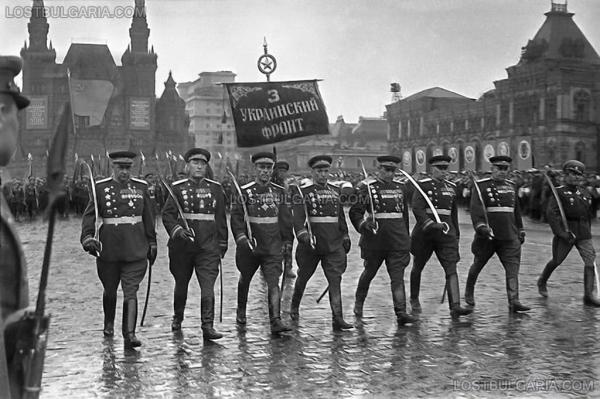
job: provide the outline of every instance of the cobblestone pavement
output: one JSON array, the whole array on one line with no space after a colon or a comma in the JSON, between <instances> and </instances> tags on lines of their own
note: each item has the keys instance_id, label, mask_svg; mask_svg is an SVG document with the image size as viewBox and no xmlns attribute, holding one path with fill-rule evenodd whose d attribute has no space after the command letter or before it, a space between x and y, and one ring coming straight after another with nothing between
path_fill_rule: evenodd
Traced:
<instances>
[{"instance_id":1,"label":"cobblestone pavement","mask_svg":"<svg viewBox=\"0 0 600 399\"><path fill-rule=\"evenodd\" d=\"M83 252L79 244L80 218L58 221L48 289L48 310L52 315L50 334L43 383L43 398L132 397L412 397L543 396L600 397L600 311L582 306L583 266L576 252L572 252L562 266L557 269L548 284L550 298L545 300L538 296L535 282L550 254L551 235L548 225L528 221L520 277L522 302L534 308L528 314L513 316L508 313L503 269L495 256L481 273L476 290L477 309L458 323L451 320L446 303L439 304L443 286L443 270L434 258L424 271L421 295L423 311L418 324L397 328L392 307L388 276L383 267L373 282L365 306L365 325L348 332L333 333L327 299L316 305L315 300L326 285L321 268L309 283L301 307L301 319L293 332L283 337L270 337L265 283L258 274L252 284L249 301L247 332L239 332L235 325L237 271L234 264L235 245L232 240L223 264L224 297L222 322L215 325L226 337L212 343L203 342L200 330L199 288L195 279L191 282L188 305L182 333L175 336L170 330L173 281L168 269L165 232L160 224L159 255L153 270L150 304L144 327L138 328L138 336L144 344L139 351L124 351L121 336L106 341L102 335L101 286L97 277L93 258ZM17 226L27 255L32 302L36 295L47 225L38 221ZM345 316L351 322L355 286L362 269L357 234L352 230L353 246L342 284ZM470 249L472 230L467 213L461 213L461 261L458 268L462 294L468 268L473 258ZM289 321L288 313L292 286L290 281L284 294L284 320ZM600 249L600 226L594 224L595 246ZM147 287L144 280L138 298L142 305ZM121 315L118 309L115 325L120 325ZM405 278L408 293L409 266Z\"/></svg>"}]
</instances>

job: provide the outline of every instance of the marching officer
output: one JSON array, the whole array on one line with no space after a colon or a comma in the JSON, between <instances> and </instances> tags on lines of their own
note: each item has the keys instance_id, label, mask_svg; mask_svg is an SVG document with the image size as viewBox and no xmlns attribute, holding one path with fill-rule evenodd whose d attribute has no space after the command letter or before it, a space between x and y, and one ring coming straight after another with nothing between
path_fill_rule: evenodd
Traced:
<instances>
[{"instance_id":1,"label":"marching officer","mask_svg":"<svg viewBox=\"0 0 600 399\"><path fill-rule=\"evenodd\" d=\"M404 271L410 260L410 244L408 214L408 207L405 201L405 188L403 183L394 180L394 173L402 159L394 156L381 156L377 158L378 164L377 178L364 180L358 184L358 199L350 208L349 217L356 230L362 235L359 244L361 248L361 256L364 260L364 269L359 279L355 297L354 313L357 318L363 317L363 305L367 295L370 284L385 259L390 278L393 303L398 325L415 322L416 318L406 313L406 300L404 282ZM371 203L375 214L371 214Z\"/></svg>"},{"instance_id":2,"label":"marching officer","mask_svg":"<svg viewBox=\"0 0 600 399\"><path fill-rule=\"evenodd\" d=\"M295 285L291 303L290 316L296 321L299 317L299 307L307 283L314 273L320 261L329 285L329 297L333 318L333 329L337 331L354 327L344 321L341 293L341 278L346 269L347 263L346 255L351 248L351 244L338 188L327 182L332 159L329 155L318 155L311 158L307 163L312 169L312 181L308 182L300 187L296 187L293 203L293 222L298 242L296 253L296 259L298 266L298 275Z\"/></svg>"},{"instance_id":3,"label":"marching officer","mask_svg":"<svg viewBox=\"0 0 600 399\"><path fill-rule=\"evenodd\" d=\"M162 215L163 223L170 237L168 242L169 252L169 269L175 280L172 327L173 332L181 330L190 279L195 270L201 291L201 318L203 337L206 340L220 339L224 336L213 328L215 302L214 285L219 273L220 260L226 253L228 235L225 208L225 199L223 189L219 183L204 177L212 154L203 148L194 148L187 151L184 157L188 177L174 182L171 187L175 198L169 196L163 208Z\"/></svg>"},{"instance_id":4,"label":"marching officer","mask_svg":"<svg viewBox=\"0 0 600 399\"><path fill-rule=\"evenodd\" d=\"M95 183L97 199L90 192L90 199L83 215L82 224L81 242L84 250L96 257L97 272L103 286L104 336L111 337L114 333L114 321L117 298L117 290L120 282L123 292L123 307L122 330L125 347L129 349L142 346L135 334L137 318L137 292L146 272L149 260L151 266L156 259L157 249L153 207L147 189L147 182L131 177L131 168L137 153L126 151L117 151L109 154L113 169L113 176L99 180ZM102 222L97 239L95 228L95 208Z\"/></svg>"},{"instance_id":5,"label":"marching officer","mask_svg":"<svg viewBox=\"0 0 600 399\"><path fill-rule=\"evenodd\" d=\"M471 306L475 306L474 295L474 288L478 275L491 257L496 253L505 269L506 277L506 287L510 312L528 311L530 308L521 304L519 300L518 278L521 256L521 247L525 239L521 214L515 186L513 182L507 178L512 160L509 156L500 155L489 158L492 171L491 177L476 181L482 195L480 199L474 186L470 202L472 222L475 230L475 235L471 248L474 255L474 261L469 270L465 292L465 302Z\"/></svg>"},{"instance_id":6,"label":"marching officer","mask_svg":"<svg viewBox=\"0 0 600 399\"><path fill-rule=\"evenodd\" d=\"M569 160L562 166L565 173L565 185L556 188L559 197L565 214L569 230L565 230L556 198L551 197L547 211L547 219L554 234L552 245L552 258L546 265L537 282L539 293L544 297L548 296L546 283L551 274L564 260L575 245L584 263L584 303L589 306L600 307L600 301L593 295L594 281L596 271L595 264L596 253L591 238L592 200L590 194L581 185L584 181L585 165L577 160Z\"/></svg>"},{"instance_id":7,"label":"marching officer","mask_svg":"<svg viewBox=\"0 0 600 399\"><path fill-rule=\"evenodd\" d=\"M430 158L429 162L432 167L432 177L421 179L418 183L437 211L442 223L435 222L432 209L428 206L424 198L419 192L415 191L412 200L412 206L416 221L411 237L411 252L414 257L410 280L411 290L411 305L414 312L421 312L419 297L421 273L434 251L445 272L446 285L451 316L455 318L472 313L472 309L465 309L460 306L459 286L456 265L460 259L458 247L460 234L458 221L455 184L447 180L447 170L452 157L444 155L438 155Z\"/></svg>"},{"instance_id":8,"label":"marching officer","mask_svg":"<svg viewBox=\"0 0 600 399\"><path fill-rule=\"evenodd\" d=\"M239 198L234 202L231 214L231 229L237 245L236 254L236 264L240 274L238 284L237 323L242 326L246 324L246 306L250 284L253 276L259 267L267 283L268 291L268 302L271 331L274 334L292 330L282 322L280 316L280 297L279 278L282 272L282 252L284 248L290 246L293 238L292 223L290 211L286 202L286 193L283 187L271 182L275 157L274 153L261 152L254 154L251 158L256 170L256 177L255 181L242 186L243 201L248 214L246 215ZM250 232L245 222L245 216L250 224Z\"/></svg>"},{"instance_id":9,"label":"marching officer","mask_svg":"<svg viewBox=\"0 0 600 399\"><path fill-rule=\"evenodd\" d=\"M289 168L289 163L285 161L282 160L275 162L273 177L273 182L278 185L284 187L286 195L291 196L290 189L290 185L294 180L294 178L288 176ZM292 261L293 235L292 240L289 242L284 243L283 252L283 256L284 272L287 277L293 278L297 276L292 269Z\"/></svg>"}]
</instances>

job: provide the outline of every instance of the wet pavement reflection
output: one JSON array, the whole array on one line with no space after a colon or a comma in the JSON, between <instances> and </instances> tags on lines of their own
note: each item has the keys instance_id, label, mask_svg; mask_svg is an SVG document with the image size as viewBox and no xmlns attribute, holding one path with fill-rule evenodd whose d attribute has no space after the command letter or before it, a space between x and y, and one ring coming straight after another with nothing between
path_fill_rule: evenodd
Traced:
<instances>
[{"instance_id":1,"label":"wet pavement reflection","mask_svg":"<svg viewBox=\"0 0 600 399\"><path fill-rule=\"evenodd\" d=\"M194 397L213 398L262 397L469 397L522 396L600 397L600 311L583 306L583 264L574 251L548 281L549 299L538 297L536 280L550 254L551 232L546 224L528 222L520 277L521 301L533 308L528 314L508 314L503 268L495 257L481 273L475 292L477 306L473 314L454 322L450 317L447 303L440 304L444 281L443 270L434 258L423 272L421 299L423 310L418 323L397 328L393 311L388 277L383 267L374 279L364 307L364 321L348 332L333 332L328 301L315 302L327 283L320 268L309 283L300 309L300 321L292 323L288 313L293 282L288 280L283 295L283 319L294 326L294 331L279 337L270 335L265 282L258 273L252 283L247 311L248 323L242 330L235 325L237 277L233 240L223 262L224 298L223 322L214 325L226 337L214 342L203 342L200 327L200 295L196 281L192 279L182 332L174 334L170 330L173 282L168 269L165 231L159 230L159 257L154 267L149 308L144 327L138 327L137 336L144 342L140 350L124 350L122 337L103 338L101 292L93 259L81 250L79 240L80 219L59 221L48 289L48 309L52 316L43 384L43 398L86 397ZM46 226L39 221L18 225L28 260L32 299L37 290ZM356 232L352 232L353 246L342 284L345 319L352 322L355 285L362 269ZM470 249L472 230L467 214L461 213L461 261L458 268L462 291L472 256ZM146 285L144 281L137 298L143 303ZM121 319L119 298L116 326ZM595 247L600 250L600 239L594 238ZM600 228L595 224L593 230L597 238ZM405 275L407 291L410 266Z\"/></svg>"}]
</instances>

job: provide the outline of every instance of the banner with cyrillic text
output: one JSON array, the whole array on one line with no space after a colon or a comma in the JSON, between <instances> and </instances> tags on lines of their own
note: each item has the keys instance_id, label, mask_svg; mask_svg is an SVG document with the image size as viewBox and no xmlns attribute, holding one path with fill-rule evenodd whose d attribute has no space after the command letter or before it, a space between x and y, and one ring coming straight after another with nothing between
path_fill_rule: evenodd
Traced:
<instances>
[{"instance_id":1,"label":"banner with cyrillic text","mask_svg":"<svg viewBox=\"0 0 600 399\"><path fill-rule=\"evenodd\" d=\"M251 147L269 144L300 137L323 134L329 134L329 123L324 104L317 86L317 80L303 81L240 83L231 83L225 84L228 92L237 136L237 143L239 147Z\"/></svg>"}]
</instances>

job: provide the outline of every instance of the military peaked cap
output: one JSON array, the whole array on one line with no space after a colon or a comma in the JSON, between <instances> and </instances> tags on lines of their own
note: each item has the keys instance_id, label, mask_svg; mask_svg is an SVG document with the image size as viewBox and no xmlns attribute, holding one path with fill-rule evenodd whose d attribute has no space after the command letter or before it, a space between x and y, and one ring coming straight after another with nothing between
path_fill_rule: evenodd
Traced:
<instances>
[{"instance_id":1,"label":"military peaked cap","mask_svg":"<svg viewBox=\"0 0 600 399\"><path fill-rule=\"evenodd\" d=\"M112 161L113 164L126 165L132 165L133 163L133 159L136 158L137 154L131 151L116 151L109 153L109 157Z\"/></svg>"},{"instance_id":2,"label":"military peaked cap","mask_svg":"<svg viewBox=\"0 0 600 399\"><path fill-rule=\"evenodd\" d=\"M446 155L438 155L431 157L429 160L429 164L434 165L449 165L450 162L452 158L450 156Z\"/></svg>"},{"instance_id":3,"label":"military peaked cap","mask_svg":"<svg viewBox=\"0 0 600 399\"><path fill-rule=\"evenodd\" d=\"M377 160L380 166L397 167L401 160L400 158L392 155L383 155L385 156L381 156L377 157Z\"/></svg>"},{"instance_id":4,"label":"military peaked cap","mask_svg":"<svg viewBox=\"0 0 600 399\"><path fill-rule=\"evenodd\" d=\"M583 174L585 170L585 166L582 162L575 160L570 160L565 162L563 166L563 170L566 172L574 172L578 174Z\"/></svg>"},{"instance_id":5,"label":"military peaked cap","mask_svg":"<svg viewBox=\"0 0 600 399\"><path fill-rule=\"evenodd\" d=\"M14 56L0 56L0 93L11 95L15 102L18 109L22 109L26 107L30 104L30 100L22 95L21 94L19 89L14 81L14 77L18 75L22 68L22 62L20 57Z\"/></svg>"},{"instance_id":6,"label":"military peaked cap","mask_svg":"<svg viewBox=\"0 0 600 399\"><path fill-rule=\"evenodd\" d=\"M277 161L274 166L275 169L285 169L286 171L289 170L290 167L288 162L284 161Z\"/></svg>"},{"instance_id":7,"label":"military peaked cap","mask_svg":"<svg viewBox=\"0 0 600 399\"><path fill-rule=\"evenodd\" d=\"M327 167L331 166L332 162L332 157L328 155L318 155L309 159L308 164L311 168Z\"/></svg>"},{"instance_id":8,"label":"military peaked cap","mask_svg":"<svg viewBox=\"0 0 600 399\"><path fill-rule=\"evenodd\" d=\"M499 165L510 166L512 159L511 157L504 155L497 155L499 156L494 156L489 158L489 162L494 165Z\"/></svg>"},{"instance_id":9,"label":"military peaked cap","mask_svg":"<svg viewBox=\"0 0 600 399\"><path fill-rule=\"evenodd\" d=\"M201 148L192 148L185 153L184 158L185 162L189 162L190 161L196 159L205 161L207 163L210 161L211 155L209 151L205 149Z\"/></svg>"},{"instance_id":10,"label":"military peaked cap","mask_svg":"<svg viewBox=\"0 0 600 399\"><path fill-rule=\"evenodd\" d=\"M254 164L259 163L265 163L274 164L275 162L275 156L273 153L269 152L259 152L257 153L252 155L251 159Z\"/></svg>"}]
</instances>

